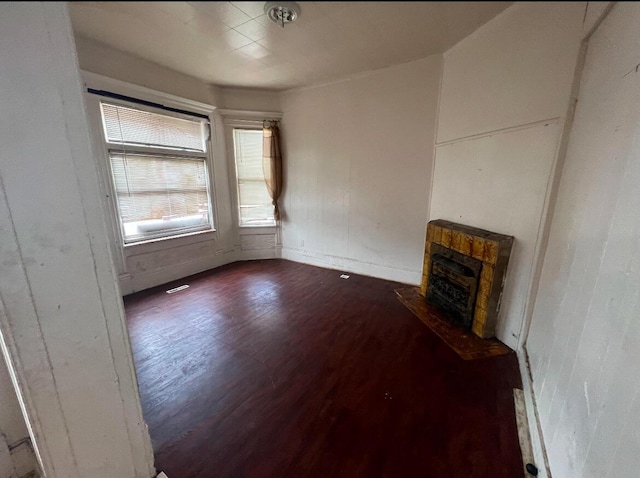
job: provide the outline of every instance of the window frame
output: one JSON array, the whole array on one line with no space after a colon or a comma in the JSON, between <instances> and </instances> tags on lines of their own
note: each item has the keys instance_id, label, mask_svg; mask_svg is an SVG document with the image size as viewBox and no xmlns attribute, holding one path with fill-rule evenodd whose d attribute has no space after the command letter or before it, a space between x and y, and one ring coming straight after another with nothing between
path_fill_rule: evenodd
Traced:
<instances>
[{"instance_id":1,"label":"window frame","mask_svg":"<svg viewBox=\"0 0 640 478\"><path fill-rule=\"evenodd\" d=\"M146 250L150 247L170 241L182 244L201 241L206 237L217 237L216 221L219 215L217 208L214 157L216 145L214 114L215 107L207 104L178 97L88 72L82 72L84 83L84 94L89 118L92 125L92 135L96 152L102 160L98 161L105 207L108 211L108 222L115 242L113 252L120 270L126 270L126 250ZM131 102L124 99L102 96L88 92L88 88L103 90L147 102L157 103L165 106L206 116L208 120L210 133L206 141L206 152L197 152L175 149L127 145L127 152L142 152L153 155L160 154L176 157L201 157L204 161L210 215L208 227L168 235L164 233L147 237L134 241L127 241L125 237L114 184L109 150L117 151L119 144L107 142L102 119L101 102L123 106L179 118L193 119L192 116Z\"/></svg>"},{"instance_id":2,"label":"window frame","mask_svg":"<svg viewBox=\"0 0 640 478\"><path fill-rule=\"evenodd\" d=\"M251 228L270 227L274 227L278 224L274 216L271 222L267 223L249 224L242 224L242 220L240 198L240 181L238 177L238 169L236 153L236 140L235 131L258 131L262 132L263 128L255 126L231 126L231 133L233 141L232 144L232 151L234 170L235 185L236 201L237 205L236 210L238 225L239 228Z\"/></svg>"},{"instance_id":3,"label":"window frame","mask_svg":"<svg viewBox=\"0 0 640 478\"><path fill-rule=\"evenodd\" d=\"M207 159L212 146L211 133L205 142L206 151L184 150L169 147L165 148L157 146L148 146L132 144L126 144L108 141L102 117L102 105L107 104L126 107L142 111L161 114L182 119L193 119L189 116L118 99L107 98L98 96L98 103L101 114L102 129L101 134L106 150L110 180L117 213L117 218L123 247L165 239L203 232L215 231L212 195L212 190ZM197 158L203 162L205 173L209 214L209 220L207 225L198 226L171 233L164 231L146 234L138 238L127 238L113 178L113 170L111 160L111 153L119 154L144 155L171 158L182 158L192 160Z\"/></svg>"},{"instance_id":4,"label":"window frame","mask_svg":"<svg viewBox=\"0 0 640 478\"><path fill-rule=\"evenodd\" d=\"M280 225L279 221L274 219L274 223L269 225L240 225L240 205L238 191L238 181L236 168L234 138L233 129L263 130L263 121L272 120L281 120L283 116L283 112L221 109L218 110L222 117L224 126L224 135L226 146L227 162L229 170L230 189L235 192L232 195L232 205L235 209L234 220L240 236L250 234L272 232L276 233L279 229Z\"/></svg>"}]
</instances>

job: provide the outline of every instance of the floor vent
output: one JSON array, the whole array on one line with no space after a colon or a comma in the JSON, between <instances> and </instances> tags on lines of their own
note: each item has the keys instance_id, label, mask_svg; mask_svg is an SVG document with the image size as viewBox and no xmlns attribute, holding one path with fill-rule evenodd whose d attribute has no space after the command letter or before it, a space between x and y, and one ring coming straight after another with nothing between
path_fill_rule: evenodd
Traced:
<instances>
[{"instance_id":1,"label":"floor vent","mask_svg":"<svg viewBox=\"0 0 640 478\"><path fill-rule=\"evenodd\" d=\"M188 288L189 288L189 285L181 285L181 286L167 290L166 292L167 294L171 294L179 292Z\"/></svg>"}]
</instances>

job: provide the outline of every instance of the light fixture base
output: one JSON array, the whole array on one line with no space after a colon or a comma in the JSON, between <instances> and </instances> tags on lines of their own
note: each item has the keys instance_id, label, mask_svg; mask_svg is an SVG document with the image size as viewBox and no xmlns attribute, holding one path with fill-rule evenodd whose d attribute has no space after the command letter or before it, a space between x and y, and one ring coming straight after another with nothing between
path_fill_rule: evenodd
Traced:
<instances>
[{"instance_id":1,"label":"light fixture base","mask_svg":"<svg viewBox=\"0 0 640 478\"><path fill-rule=\"evenodd\" d=\"M300 8L297 3L288 1L271 1L265 3L264 11L268 18L275 23L283 27L287 24L295 21L300 15Z\"/></svg>"}]
</instances>

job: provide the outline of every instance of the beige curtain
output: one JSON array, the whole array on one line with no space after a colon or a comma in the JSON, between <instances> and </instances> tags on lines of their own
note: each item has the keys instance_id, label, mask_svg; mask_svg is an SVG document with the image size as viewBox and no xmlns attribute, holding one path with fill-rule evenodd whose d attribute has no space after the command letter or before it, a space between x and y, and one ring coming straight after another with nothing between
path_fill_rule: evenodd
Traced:
<instances>
[{"instance_id":1,"label":"beige curtain","mask_svg":"<svg viewBox=\"0 0 640 478\"><path fill-rule=\"evenodd\" d=\"M282 168L282 161L280 143L280 134L277 122L273 121L268 121L263 124L263 170L266 183L274 208L274 216L276 220L280 220L280 213L278 204L278 200L281 194L283 185Z\"/></svg>"}]
</instances>

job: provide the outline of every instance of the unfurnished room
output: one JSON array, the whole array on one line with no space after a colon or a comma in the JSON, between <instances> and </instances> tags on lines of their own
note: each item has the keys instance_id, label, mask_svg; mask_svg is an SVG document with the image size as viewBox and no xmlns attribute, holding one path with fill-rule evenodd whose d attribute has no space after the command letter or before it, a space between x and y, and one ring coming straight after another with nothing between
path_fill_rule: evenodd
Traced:
<instances>
[{"instance_id":1,"label":"unfurnished room","mask_svg":"<svg viewBox=\"0 0 640 478\"><path fill-rule=\"evenodd\" d=\"M636 478L640 452L640 81L640 2L0 2L0 478Z\"/></svg>"}]
</instances>

